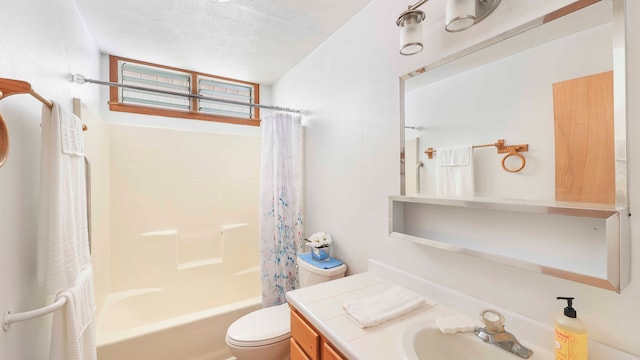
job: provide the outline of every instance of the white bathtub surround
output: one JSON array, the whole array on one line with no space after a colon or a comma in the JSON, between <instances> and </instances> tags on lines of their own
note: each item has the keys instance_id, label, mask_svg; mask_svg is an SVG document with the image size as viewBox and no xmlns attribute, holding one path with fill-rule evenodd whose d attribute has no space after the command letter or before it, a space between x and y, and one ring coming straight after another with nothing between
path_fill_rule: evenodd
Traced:
<instances>
[{"instance_id":1,"label":"white bathtub surround","mask_svg":"<svg viewBox=\"0 0 640 360\"><path fill-rule=\"evenodd\" d=\"M120 303L112 303L107 299L107 308L113 305L113 312L99 321L97 330L102 333L98 338L98 355L100 359L135 360L145 359L162 360L222 360L231 359L224 340L227 327L237 319L244 315L261 308L261 298L257 297L247 300L221 305L211 304L210 308L158 321L151 321L143 324L129 315L129 311L138 311L131 306L158 305L169 311L177 306L159 292L150 297L136 299L121 299Z\"/></svg>"},{"instance_id":2,"label":"white bathtub surround","mask_svg":"<svg viewBox=\"0 0 640 360\"><path fill-rule=\"evenodd\" d=\"M106 359L151 359L174 360L177 354L183 354L180 359L221 360L230 356L224 341L225 330L234 320L260 306L260 290L258 224L259 177L261 140L260 136L116 124L109 128L111 203L110 267L108 276L98 277L108 281L109 291L100 307L96 328L99 357Z\"/></svg>"},{"instance_id":3,"label":"white bathtub surround","mask_svg":"<svg viewBox=\"0 0 640 360\"><path fill-rule=\"evenodd\" d=\"M430 323L435 327L435 319L439 317L466 316L476 319L475 325L480 327L479 314L483 309L494 309L506 316L505 329L516 336L522 344L532 349L536 355L543 359L553 359L553 324L543 324L510 311L479 300L467 295L398 270L376 261L369 260L369 271L315 286L296 290L288 293L288 302L295 307L340 351L351 360L378 360L401 359L403 355L400 346L400 338L402 331L411 325L419 323ZM397 318L374 327L362 329L347 317L342 308L344 303L360 300L386 291L395 286L400 286L426 297L427 305ZM589 346L591 360L639 360L640 358L591 340Z\"/></svg>"},{"instance_id":4,"label":"white bathtub surround","mask_svg":"<svg viewBox=\"0 0 640 360\"><path fill-rule=\"evenodd\" d=\"M189 275L200 273L193 268L202 267L217 273L233 266L236 249L248 247L258 248L258 213L261 137L208 132L189 131L167 128L120 125L112 125L110 139L111 211L112 223L110 287L112 293L142 288L166 287L178 282L190 282ZM254 262L249 267L258 266L258 251L254 249L254 255L248 254L246 259ZM241 229L224 230L236 224L248 224ZM226 241L223 233L238 232ZM216 268L209 265L223 263L226 257L227 263ZM216 282L212 273L211 284ZM147 271L152 266L155 271Z\"/></svg>"},{"instance_id":5,"label":"white bathtub surround","mask_svg":"<svg viewBox=\"0 0 640 360\"><path fill-rule=\"evenodd\" d=\"M161 360L175 360L175 353L183 354L185 360L195 359L202 360L225 360L229 355L224 339L227 327L238 318L261 307L258 265L241 272L234 272L232 261L202 265L180 270L170 279L176 283L168 283L165 287L138 289L109 294L99 315L96 327L98 352L99 358L126 360L148 359Z\"/></svg>"},{"instance_id":6,"label":"white bathtub surround","mask_svg":"<svg viewBox=\"0 0 640 360\"><path fill-rule=\"evenodd\" d=\"M274 112L266 115L261 124L263 133L260 188L260 212L261 270L263 303L264 307L286 303L285 292L297 288L297 273L295 265L296 254L302 251L303 244L302 201L302 128L300 115Z\"/></svg>"}]
</instances>

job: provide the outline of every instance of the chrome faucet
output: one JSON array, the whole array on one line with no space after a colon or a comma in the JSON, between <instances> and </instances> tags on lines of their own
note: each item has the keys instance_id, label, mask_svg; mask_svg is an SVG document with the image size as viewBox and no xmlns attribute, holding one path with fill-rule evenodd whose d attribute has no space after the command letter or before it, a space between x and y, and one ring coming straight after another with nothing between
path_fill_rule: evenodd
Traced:
<instances>
[{"instance_id":1,"label":"chrome faucet","mask_svg":"<svg viewBox=\"0 0 640 360\"><path fill-rule=\"evenodd\" d=\"M533 354L533 351L520 344L516 337L504 329L505 318L502 314L494 310L485 310L481 312L480 317L485 326L484 328L475 328L477 329L473 332L486 343L493 344L522 358L527 359ZM492 314L491 318L486 317L488 314Z\"/></svg>"}]
</instances>

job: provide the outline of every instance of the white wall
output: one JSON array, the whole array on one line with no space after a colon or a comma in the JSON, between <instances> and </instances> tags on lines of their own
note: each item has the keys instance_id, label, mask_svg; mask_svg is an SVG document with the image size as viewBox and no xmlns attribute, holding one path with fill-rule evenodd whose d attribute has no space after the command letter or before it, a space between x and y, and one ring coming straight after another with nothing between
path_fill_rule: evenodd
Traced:
<instances>
[{"instance_id":1,"label":"white wall","mask_svg":"<svg viewBox=\"0 0 640 360\"><path fill-rule=\"evenodd\" d=\"M389 265L445 285L551 325L563 305L555 300L555 296L575 296L579 315L589 324L592 338L640 356L640 345L637 341L637 325L640 321L640 314L637 310L640 294L640 246L633 247L632 283L620 294L477 259L388 238L388 195L400 193L399 163L400 141L399 76L572 2L553 0L538 1L518 0L504 1L491 17L464 33L450 34L443 30L444 0L433 0L423 6L428 18L425 28L425 49L419 55L404 58L398 54L398 31L394 21L406 4L385 0L375 0L274 85L273 94L276 103L310 110L305 119L305 156L306 232L325 231L332 233L335 241L335 255L348 263L350 273L367 271L367 258L373 258ZM640 3L627 0L629 18L628 64L640 62ZM640 150L638 143L631 143L629 147L631 204L640 197L640 186L633 183L640 175L640 164L634 157ZM640 97L640 69L631 66L628 70L628 100ZM629 134L637 133L640 114L640 103L628 101ZM634 245L639 244L640 220L633 217L631 222Z\"/></svg>"},{"instance_id":2,"label":"white wall","mask_svg":"<svg viewBox=\"0 0 640 360\"><path fill-rule=\"evenodd\" d=\"M34 88L45 97L59 102L68 109L72 109L72 97L79 97L85 102L96 107L98 94L96 88L76 86L70 83L68 73L81 72L94 76L98 74L99 54L72 0L47 1L31 0L3 0L0 4L0 22L3 30L0 39L0 77L20 79L30 82ZM41 104L29 95L16 95L0 101L0 112L7 122L11 138L9 160L0 170L0 257L0 312L2 317L8 311L18 312L38 308L50 302L39 288L36 279L36 250L37 208L39 181L40 122ZM50 324L51 315L40 319L12 325L9 332L0 331L0 358L4 360L48 359Z\"/></svg>"}]
</instances>

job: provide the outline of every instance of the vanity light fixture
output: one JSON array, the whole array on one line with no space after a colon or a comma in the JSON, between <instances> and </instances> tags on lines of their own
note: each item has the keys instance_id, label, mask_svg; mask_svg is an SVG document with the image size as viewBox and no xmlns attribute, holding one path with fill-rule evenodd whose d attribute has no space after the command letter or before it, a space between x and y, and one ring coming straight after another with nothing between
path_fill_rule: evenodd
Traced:
<instances>
[{"instance_id":1,"label":"vanity light fixture","mask_svg":"<svg viewBox=\"0 0 640 360\"><path fill-rule=\"evenodd\" d=\"M457 32L465 30L486 18L499 5L501 0L446 0L445 17L445 30L449 32ZM396 22L397 26L400 27L400 54L405 55L413 55L418 53L423 49L422 36L422 22L426 19L426 14L418 8L429 0L420 0L400 14Z\"/></svg>"},{"instance_id":2,"label":"vanity light fixture","mask_svg":"<svg viewBox=\"0 0 640 360\"><path fill-rule=\"evenodd\" d=\"M426 19L426 14L418 8L429 0L419 0L416 4L409 6L407 10L401 13L396 22L397 26L400 27L400 54L405 55L413 55L418 53L423 50L422 37L422 21Z\"/></svg>"},{"instance_id":3,"label":"vanity light fixture","mask_svg":"<svg viewBox=\"0 0 640 360\"><path fill-rule=\"evenodd\" d=\"M446 0L445 17L445 30L451 32L455 32L464 30L470 27L475 23L476 17L476 0Z\"/></svg>"},{"instance_id":4,"label":"vanity light fixture","mask_svg":"<svg viewBox=\"0 0 640 360\"><path fill-rule=\"evenodd\" d=\"M481 21L493 12L500 3L501 0L446 0L445 19L445 30L449 32L459 32L467 29Z\"/></svg>"}]
</instances>

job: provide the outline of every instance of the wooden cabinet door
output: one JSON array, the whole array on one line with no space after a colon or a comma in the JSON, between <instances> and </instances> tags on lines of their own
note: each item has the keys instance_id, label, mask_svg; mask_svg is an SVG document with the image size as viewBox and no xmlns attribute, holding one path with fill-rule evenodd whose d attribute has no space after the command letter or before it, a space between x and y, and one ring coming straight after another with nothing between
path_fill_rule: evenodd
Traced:
<instances>
[{"instance_id":1,"label":"wooden cabinet door","mask_svg":"<svg viewBox=\"0 0 640 360\"><path fill-rule=\"evenodd\" d=\"M295 338L291 338L290 341L290 359L293 360L310 360L294 339Z\"/></svg>"},{"instance_id":2,"label":"wooden cabinet door","mask_svg":"<svg viewBox=\"0 0 640 360\"><path fill-rule=\"evenodd\" d=\"M611 71L553 84L555 140L556 201L604 203L615 204L615 167L613 105L613 72Z\"/></svg>"},{"instance_id":3,"label":"wooden cabinet door","mask_svg":"<svg viewBox=\"0 0 640 360\"><path fill-rule=\"evenodd\" d=\"M294 339L301 349L308 357L311 360L318 360L320 357L320 337L295 311L291 311L291 331L292 339Z\"/></svg>"},{"instance_id":4,"label":"wooden cabinet door","mask_svg":"<svg viewBox=\"0 0 640 360\"><path fill-rule=\"evenodd\" d=\"M338 352L331 347L328 343L324 342L322 348L322 360L347 360L341 356Z\"/></svg>"}]
</instances>

